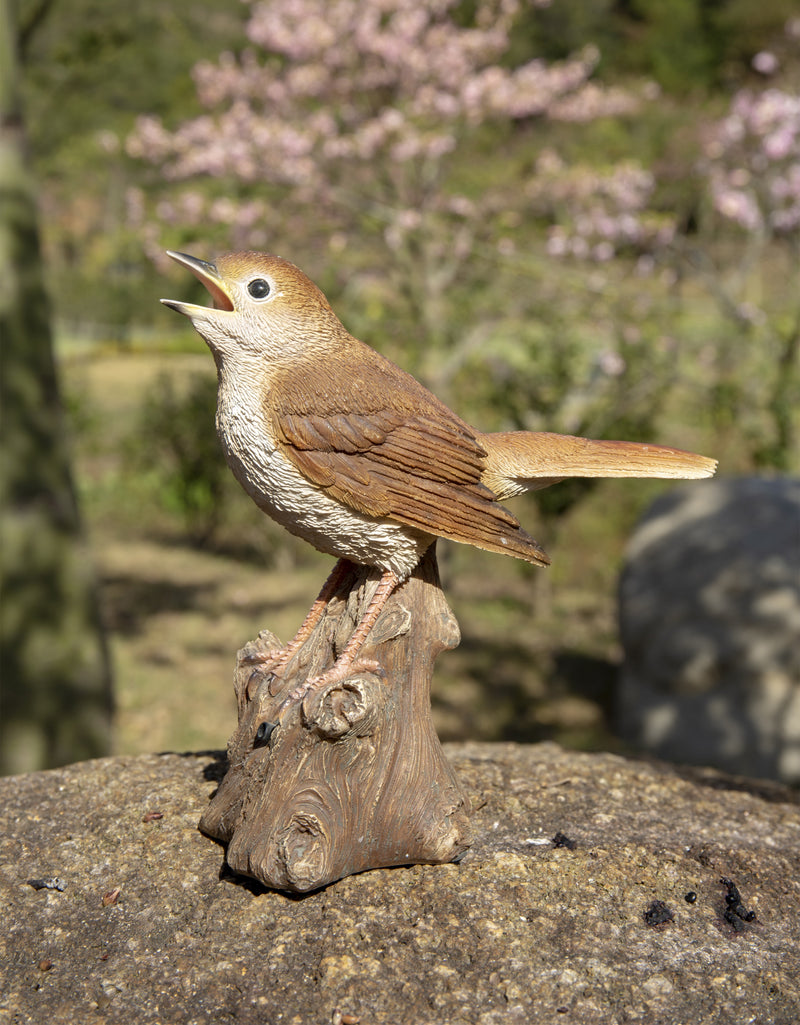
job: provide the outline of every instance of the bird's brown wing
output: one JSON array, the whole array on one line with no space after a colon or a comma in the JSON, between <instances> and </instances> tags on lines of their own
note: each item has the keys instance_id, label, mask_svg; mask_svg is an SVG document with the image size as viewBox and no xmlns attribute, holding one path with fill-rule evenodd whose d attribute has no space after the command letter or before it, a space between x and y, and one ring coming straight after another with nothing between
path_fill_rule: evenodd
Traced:
<instances>
[{"instance_id":1,"label":"bird's brown wing","mask_svg":"<svg viewBox=\"0 0 800 1025\"><path fill-rule=\"evenodd\" d=\"M366 376L362 365L352 376L337 370L321 377L316 388L307 375L292 374L292 383L273 390L268 404L271 420L285 455L308 480L348 507L371 517L391 519L428 533L542 564L550 562L541 547L522 529L514 516L497 503L492 492L480 482L486 453L470 429L416 381L391 364L388 378L375 380L381 364Z\"/></svg>"}]
</instances>

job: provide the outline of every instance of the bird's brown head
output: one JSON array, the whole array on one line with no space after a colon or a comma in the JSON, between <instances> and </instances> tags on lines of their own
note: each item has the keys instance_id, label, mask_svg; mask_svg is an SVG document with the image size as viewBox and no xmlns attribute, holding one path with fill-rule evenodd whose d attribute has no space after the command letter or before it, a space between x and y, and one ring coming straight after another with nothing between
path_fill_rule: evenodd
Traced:
<instances>
[{"instance_id":1,"label":"bird's brown head","mask_svg":"<svg viewBox=\"0 0 800 1025\"><path fill-rule=\"evenodd\" d=\"M273 255L248 251L226 253L210 263L184 253L166 251L171 258L191 271L206 286L214 304L208 307L162 298L162 303L188 317L209 346L218 362L240 358L265 358L271 363L290 361L309 354L309 350L334 344L346 334L323 294L304 273L288 261Z\"/></svg>"}]
</instances>

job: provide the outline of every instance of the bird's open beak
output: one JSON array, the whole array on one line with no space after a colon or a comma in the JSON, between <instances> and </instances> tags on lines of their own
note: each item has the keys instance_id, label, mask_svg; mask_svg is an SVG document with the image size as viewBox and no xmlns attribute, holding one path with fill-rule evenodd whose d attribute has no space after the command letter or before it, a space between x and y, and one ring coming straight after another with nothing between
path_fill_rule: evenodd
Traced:
<instances>
[{"instance_id":1,"label":"bird's open beak","mask_svg":"<svg viewBox=\"0 0 800 1025\"><path fill-rule=\"evenodd\" d=\"M234 304L224 281L220 276L214 264L202 260L183 253L167 250L167 255L180 264L188 268L204 285L212 297L214 309L230 312L234 311ZM189 317L207 311L207 307L166 299L160 299L162 303L172 309Z\"/></svg>"}]
</instances>

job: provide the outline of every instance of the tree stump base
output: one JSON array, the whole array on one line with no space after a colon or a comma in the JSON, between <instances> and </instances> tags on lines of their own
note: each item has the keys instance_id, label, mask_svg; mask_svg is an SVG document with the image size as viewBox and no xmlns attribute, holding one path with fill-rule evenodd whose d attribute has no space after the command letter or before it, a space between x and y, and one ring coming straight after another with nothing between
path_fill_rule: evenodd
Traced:
<instances>
[{"instance_id":1,"label":"tree stump base","mask_svg":"<svg viewBox=\"0 0 800 1025\"><path fill-rule=\"evenodd\" d=\"M468 804L455 773L445 757L430 717L430 685L435 658L444 650L454 648L461 639L457 623L441 591L434 545L430 548L411 577L393 593L360 654L379 663L386 676L361 672L309 695L284 712L280 727L272 729L285 696L310 676L318 676L332 664L366 608L380 574L353 564L312 634L279 678L246 659L281 646L267 630L238 653L235 683L239 714L238 726L228 744L228 771L200 822L201 831L228 844L226 861L232 870L256 878L270 888L305 892L366 869L418 863L444 863L458 860L469 847Z\"/></svg>"}]
</instances>

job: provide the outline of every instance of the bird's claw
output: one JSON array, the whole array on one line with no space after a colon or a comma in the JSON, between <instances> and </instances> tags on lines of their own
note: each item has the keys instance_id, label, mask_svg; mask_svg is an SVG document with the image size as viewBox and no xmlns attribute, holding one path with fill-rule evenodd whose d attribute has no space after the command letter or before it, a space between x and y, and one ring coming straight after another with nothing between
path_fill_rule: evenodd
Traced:
<instances>
[{"instance_id":1,"label":"bird's claw","mask_svg":"<svg viewBox=\"0 0 800 1025\"><path fill-rule=\"evenodd\" d=\"M270 696L274 696L281 688L282 684L281 667L277 666L264 672L257 669L252 672L245 686L245 698L248 702L253 699L260 688L265 685Z\"/></svg>"},{"instance_id":2,"label":"bird's claw","mask_svg":"<svg viewBox=\"0 0 800 1025\"><path fill-rule=\"evenodd\" d=\"M278 711L278 723L282 722L285 713L291 708L303 702L311 695L333 685L341 684L347 679L363 673L374 674L385 680L386 674L379 662L369 659L357 659L359 660L341 665L335 664L321 675L306 680L294 688L286 697L281 704Z\"/></svg>"},{"instance_id":3,"label":"bird's claw","mask_svg":"<svg viewBox=\"0 0 800 1025\"><path fill-rule=\"evenodd\" d=\"M266 651L252 651L245 654L241 657L240 662L246 665L258 665L267 664L274 661L276 662L281 660L284 650L280 648L273 648Z\"/></svg>"}]
</instances>

